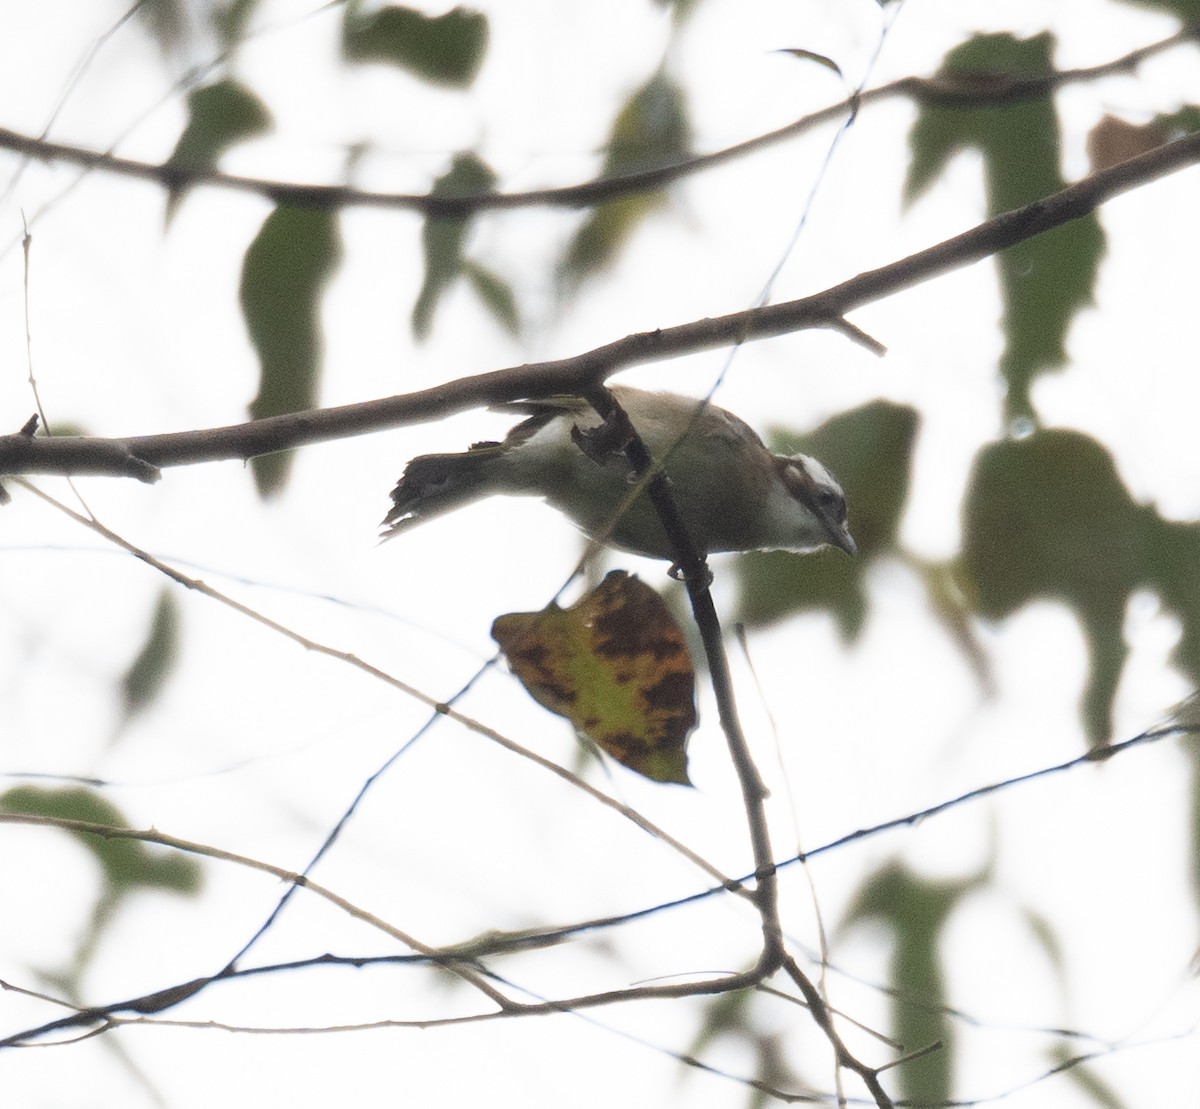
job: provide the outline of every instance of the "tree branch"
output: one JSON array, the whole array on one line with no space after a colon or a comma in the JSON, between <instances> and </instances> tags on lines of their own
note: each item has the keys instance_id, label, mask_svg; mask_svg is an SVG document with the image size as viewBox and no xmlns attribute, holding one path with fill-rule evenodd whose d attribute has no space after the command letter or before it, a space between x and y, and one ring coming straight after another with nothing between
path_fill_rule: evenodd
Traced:
<instances>
[{"instance_id":1,"label":"tree branch","mask_svg":"<svg viewBox=\"0 0 1200 1109\"><path fill-rule=\"evenodd\" d=\"M905 96L922 103L955 108L998 106L1044 96L1060 87L1133 70L1145 59L1197 38L1200 28L1191 24L1175 34L1099 65L1027 76L978 72L902 78L804 116L785 126L722 149L644 171L595 179L573 185L511 193L490 192L460 197L375 192L342 185L305 185L132 159L0 128L0 149L8 149L33 160L65 163L90 171L99 171L149 181L171 191L206 186L257 194L277 204L332 211L353 206L416 211L429 218L462 218L478 212L540 206L579 208L592 206L621 196L653 190L787 140L881 100Z\"/></svg>"},{"instance_id":2,"label":"tree branch","mask_svg":"<svg viewBox=\"0 0 1200 1109\"><path fill-rule=\"evenodd\" d=\"M467 409L564 392L583 394L620 369L747 341L764 339L816 327L842 328L847 312L929 279L973 263L1037 235L1087 215L1115 196L1200 162L1199 131L1090 176L1050 196L988 220L966 232L903 259L864 273L810 297L627 336L579 355L463 377L429 389L366 402L276 416L218 428L113 439L88 437L37 437L21 432L0 436L0 473L102 474L154 480L155 468L249 457L440 418Z\"/></svg>"},{"instance_id":3,"label":"tree branch","mask_svg":"<svg viewBox=\"0 0 1200 1109\"><path fill-rule=\"evenodd\" d=\"M597 386L586 397L605 422L620 429L624 452L638 480L648 479L646 492L668 537L674 564L682 573L709 670L709 678L717 701L720 723L742 794L755 869L753 899L761 919L763 945L754 973L764 979L778 969L783 956L782 924L779 917L777 876L765 805L769 793L755 764L737 712L733 682L720 623L710 589L712 578L704 552L697 547L678 510L667 475L660 469L623 408L609 390Z\"/></svg>"}]
</instances>

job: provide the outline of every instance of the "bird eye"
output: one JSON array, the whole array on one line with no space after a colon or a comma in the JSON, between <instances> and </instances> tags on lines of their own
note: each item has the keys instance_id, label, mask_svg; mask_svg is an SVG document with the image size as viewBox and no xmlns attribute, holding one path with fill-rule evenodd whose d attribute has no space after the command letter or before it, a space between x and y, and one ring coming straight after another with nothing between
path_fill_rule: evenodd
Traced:
<instances>
[{"instance_id":1,"label":"bird eye","mask_svg":"<svg viewBox=\"0 0 1200 1109\"><path fill-rule=\"evenodd\" d=\"M845 501L843 495L836 491L828 488L818 488L815 494L815 499L820 507L834 517L839 518L845 513Z\"/></svg>"}]
</instances>

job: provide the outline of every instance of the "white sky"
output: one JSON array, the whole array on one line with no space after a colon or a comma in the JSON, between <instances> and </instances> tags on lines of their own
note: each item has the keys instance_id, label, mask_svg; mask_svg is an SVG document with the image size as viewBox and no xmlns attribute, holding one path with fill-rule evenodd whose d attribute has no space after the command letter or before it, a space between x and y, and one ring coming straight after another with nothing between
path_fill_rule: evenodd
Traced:
<instances>
[{"instance_id":1,"label":"white sky","mask_svg":"<svg viewBox=\"0 0 1200 1109\"><path fill-rule=\"evenodd\" d=\"M180 596L187 643L163 700L116 740L113 686L140 644L161 579L19 490L0 516L0 771L101 776L132 822L298 869L367 776L424 721L424 710L348 668L308 653L195 595ZM1186 762L1167 743L826 855L812 867L824 919L832 927L871 866L900 854L925 875L964 879L991 862L995 885L956 914L947 941L950 1000L984 1023L960 1032L959 1097L987 1099L1046 1072L1046 1041L1023 1029L1067 1024L1106 1039L1155 1041L1097 1064L1131 1107L1182 1105L1200 1082L1194 1027L1200 995L1186 971L1196 944L1195 909L1186 892ZM172 469L157 487L99 479L79 483L97 516L124 536L315 639L353 652L436 696L449 696L488 654L494 615L542 607L575 562L578 537L540 504L492 501L376 549L373 530L406 458L502 431L496 416L478 415L302 451L287 496L263 507L238 464ZM815 615L751 636L763 700L735 659L745 724L775 796L771 813L778 855L818 843L1084 750L1076 708L1086 669L1080 633L1066 610L1042 603L979 633L993 665L998 695L989 700L928 608L917 576L896 560L869 570L870 615L862 639L845 651L829 618ZM258 199L207 189L189 197L165 236L158 188L94 174L67 195L74 171L31 165L0 213L0 422L13 431L29 417L21 213L31 222L30 331L37 378L49 417L101 434L148 433L238 422L255 390L254 361L235 302L241 255L269 209ZM341 218L345 260L326 297L325 405L367 399L524 361L575 353L628 333L748 306L793 232L832 130L702 176L675 192L673 208L564 313L554 309L552 261L577 216L526 211L480 221L471 252L512 279L533 323L523 343L509 341L460 288L445 300L428 345L413 346L407 320L420 280L418 222L411 216L352 211ZM276 132L223 161L224 169L282 179L338 181L348 143L370 141L362 185L419 192L455 149L478 148L509 190L587 179L616 103L654 68L667 25L641 0L575 3L491 3L492 48L473 92L431 94L386 68L347 73L327 51L335 18L298 3L265 4L235 69L276 112ZM737 1105L744 1089L679 1067L647 1044L686 1051L702 1007L668 1003L449 1030L269 1037L162 1028L6 1056L4 1084L13 1105L152 1104L111 1040L173 1107L289 1103ZM708 880L662 846L534 768L443 722L379 783L316 878L429 943L640 908L705 887ZM882 362L833 335L804 334L742 349L719 400L757 426L807 426L879 395L918 406L924 418L902 540L916 555L947 559L958 549L958 509L972 456L999 431L995 277L986 262L860 311L853 320L890 347ZM1109 444L1133 493L1175 519L1200 518L1195 345L1196 171L1139 190L1103 210L1108 249L1096 304L1073 328L1070 367L1035 387L1044 423L1082 428ZM834 75L770 51L799 45L834 57L854 80L877 45L880 16L874 3L704 2L672 63L691 89L696 149L709 150L780 125L843 94ZM899 101L867 110L841 145L774 299L803 295L959 232L983 217L978 163L965 156L910 213L897 210L911 108ZM84 981L89 1002L133 995L216 970L259 924L281 889L262 875L211 865L200 898L141 897L110 927ZM737 969L754 953L755 917L725 900L497 967L528 990L557 996L660 976ZM909 2L884 45L872 83L931 69L971 29L1060 30L1060 66L1094 64L1172 32L1171 21L1116 3ZM214 989L170 1017L300 1027L477 1010L477 999L415 970L315 971ZM96 880L80 849L55 833L4 827L0 979L33 988L74 951ZM184 117L155 49L128 27L106 44L66 100L51 137L156 161L169 153ZM119 5L49 0L8 15L0 46L0 125L34 135L45 126L77 62L120 13ZM619 770L592 779L733 874L750 868L738 795L708 696L690 749L694 792L652 787ZM1123 77L1064 92L1066 173L1080 176L1085 131L1106 111L1137 120L1197 98L1195 52L1178 51ZM1138 733L1189 690L1167 660L1179 630L1147 594L1127 614L1131 653L1116 706L1116 736ZM298 898L250 961L394 950L383 938L311 899ZM504 674L491 674L461 707L528 746L572 766L575 742ZM887 1025L876 983L886 975L887 937L861 929L836 937L833 1003L876 1029ZM802 1011L764 1004L815 1089L833 1088L819 1034ZM700 393L725 360L719 351L625 374L634 383ZM817 943L807 886L795 872L783 880L788 931L810 949ZM1019 1109L1092 1105L1058 1078L1006 1098ZM4 1030L47 1019L47 1007L0 994ZM1063 968L1050 965L1025 914L1049 919L1065 949ZM754 1061L720 1044L705 1058L738 1074ZM661 564L615 560L661 586ZM729 559L716 559L718 599L730 600ZM854 1046L882 1062L886 1048L856 1036ZM63 482L38 483L69 502Z\"/></svg>"}]
</instances>

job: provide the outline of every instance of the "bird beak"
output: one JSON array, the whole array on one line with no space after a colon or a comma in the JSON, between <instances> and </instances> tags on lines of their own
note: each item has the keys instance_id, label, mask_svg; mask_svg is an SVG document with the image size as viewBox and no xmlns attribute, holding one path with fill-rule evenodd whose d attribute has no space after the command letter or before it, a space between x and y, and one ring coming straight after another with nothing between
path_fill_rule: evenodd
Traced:
<instances>
[{"instance_id":1,"label":"bird beak","mask_svg":"<svg viewBox=\"0 0 1200 1109\"><path fill-rule=\"evenodd\" d=\"M841 526L827 522L827 527L832 545L852 556L857 553L857 545L847 527Z\"/></svg>"}]
</instances>

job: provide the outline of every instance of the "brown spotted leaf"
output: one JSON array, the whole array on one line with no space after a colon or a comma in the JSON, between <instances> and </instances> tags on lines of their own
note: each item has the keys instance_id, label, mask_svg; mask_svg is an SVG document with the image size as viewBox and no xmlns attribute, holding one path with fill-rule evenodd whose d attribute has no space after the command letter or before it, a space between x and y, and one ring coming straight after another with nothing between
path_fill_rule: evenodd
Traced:
<instances>
[{"instance_id":1,"label":"brown spotted leaf","mask_svg":"<svg viewBox=\"0 0 1200 1109\"><path fill-rule=\"evenodd\" d=\"M693 668L683 635L658 593L636 578L616 570L569 609L552 604L541 612L505 614L494 621L492 633L524 687L545 708L570 720L576 729L625 766L656 781L690 784L686 769L686 739L696 723Z\"/></svg>"}]
</instances>

